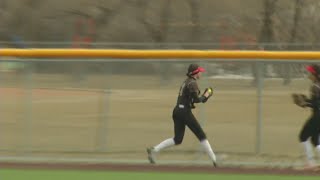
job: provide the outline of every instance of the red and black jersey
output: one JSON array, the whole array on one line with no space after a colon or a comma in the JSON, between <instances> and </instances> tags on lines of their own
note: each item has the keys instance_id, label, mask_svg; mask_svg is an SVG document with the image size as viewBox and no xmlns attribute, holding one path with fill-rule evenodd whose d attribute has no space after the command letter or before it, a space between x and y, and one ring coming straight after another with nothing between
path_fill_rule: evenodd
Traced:
<instances>
[{"instance_id":1,"label":"red and black jersey","mask_svg":"<svg viewBox=\"0 0 320 180\"><path fill-rule=\"evenodd\" d=\"M201 96L199 98L200 92L196 79L192 77L188 77L182 84L180 87L180 88L177 101L177 106L180 106L186 108L195 108L194 103L206 102L207 98L203 96Z\"/></svg>"},{"instance_id":2,"label":"red and black jersey","mask_svg":"<svg viewBox=\"0 0 320 180\"><path fill-rule=\"evenodd\" d=\"M316 82L311 86L310 91L311 96L309 100L307 100L308 104L307 106L312 108L315 111L319 111L320 109L320 82Z\"/></svg>"}]
</instances>

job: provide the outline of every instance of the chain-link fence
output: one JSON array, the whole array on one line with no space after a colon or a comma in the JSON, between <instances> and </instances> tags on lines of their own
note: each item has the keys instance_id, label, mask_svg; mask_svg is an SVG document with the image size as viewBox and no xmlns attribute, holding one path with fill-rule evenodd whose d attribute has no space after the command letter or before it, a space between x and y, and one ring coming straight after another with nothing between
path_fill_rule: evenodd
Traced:
<instances>
[{"instance_id":1,"label":"chain-link fence","mask_svg":"<svg viewBox=\"0 0 320 180\"><path fill-rule=\"evenodd\" d=\"M173 125L171 117L172 109L175 105L179 86L185 77L186 70L190 62L196 62L208 69L200 83L201 90L210 85L216 90L213 98L206 104L198 105L194 113L203 126L218 156L223 163L244 163L248 162L263 163L270 161L282 163L294 163L300 161L300 149L297 137L300 129L309 112L298 109L291 103L290 94L294 92L307 93L309 82L304 76L304 72L302 68L308 61L293 62L282 60L270 62L266 60L244 61L216 59L208 60L193 60L173 59L164 61L152 59L137 60L113 59L24 59L10 58L1 60L0 64L2 68L0 79L1 91L1 98L0 109L2 116L0 122L1 154L5 157L12 156L33 157L42 156L46 157L83 158L96 158L100 160L146 161L145 148L156 144L164 138L173 136ZM189 160L193 162L207 161L191 131L187 131L185 139L181 146L169 150L159 155L160 162L180 161ZM288 67L302 67L295 70L300 73L291 73L289 84L286 71ZM285 71L276 72L278 68Z\"/></svg>"}]
</instances>

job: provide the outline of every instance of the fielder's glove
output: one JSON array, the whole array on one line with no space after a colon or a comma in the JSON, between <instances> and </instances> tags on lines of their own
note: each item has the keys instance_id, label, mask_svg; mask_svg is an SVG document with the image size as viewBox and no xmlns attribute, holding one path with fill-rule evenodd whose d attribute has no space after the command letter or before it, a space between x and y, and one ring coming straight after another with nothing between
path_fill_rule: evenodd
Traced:
<instances>
[{"instance_id":1,"label":"fielder's glove","mask_svg":"<svg viewBox=\"0 0 320 180\"><path fill-rule=\"evenodd\" d=\"M213 94L213 88L211 87L207 87L209 88L206 88L203 94L204 97L204 94L208 93L209 94L208 98L207 96L204 102L206 102Z\"/></svg>"},{"instance_id":2,"label":"fielder's glove","mask_svg":"<svg viewBox=\"0 0 320 180\"><path fill-rule=\"evenodd\" d=\"M212 96L213 94L213 88L211 87L207 87L209 88L206 88L203 94L207 93L207 91L209 95L208 98Z\"/></svg>"},{"instance_id":3,"label":"fielder's glove","mask_svg":"<svg viewBox=\"0 0 320 180\"><path fill-rule=\"evenodd\" d=\"M295 104L300 107L306 107L307 103L307 101L306 103L307 97L305 95L301 94L294 94L296 93L292 94L292 96L294 104Z\"/></svg>"}]
</instances>

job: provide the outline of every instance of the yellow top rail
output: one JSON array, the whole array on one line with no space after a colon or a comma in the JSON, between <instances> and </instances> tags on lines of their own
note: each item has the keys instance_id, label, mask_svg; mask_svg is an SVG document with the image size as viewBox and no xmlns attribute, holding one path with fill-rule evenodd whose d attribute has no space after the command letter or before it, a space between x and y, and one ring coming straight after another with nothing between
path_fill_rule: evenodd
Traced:
<instances>
[{"instance_id":1,"label":"yellow top rail","mask_svg":"<svg viewBox=\"0 0 320 180\"><path fill-rule=\"evenodd\" d=\"M0 49L0 57L22 57L45 58L43 57L52 58L120 58L137 59L148 58L157 59L180 58L186 59L195 58L210 59L214 58L235 59L284 59L299 60L306 59L311 60L320 59L320 51L264 51L232 50L142 50L120 49L16 49L9 48L5 49Z\"/></svg>"}]
</instances>

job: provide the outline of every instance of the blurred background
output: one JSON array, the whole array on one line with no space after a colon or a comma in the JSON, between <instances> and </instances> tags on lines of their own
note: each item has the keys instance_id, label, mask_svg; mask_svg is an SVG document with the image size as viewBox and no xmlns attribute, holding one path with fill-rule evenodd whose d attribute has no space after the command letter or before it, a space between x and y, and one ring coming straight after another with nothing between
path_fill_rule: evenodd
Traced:
<instances>
[{"instance_id":1,"label":"blurred background","mask_svg":"<svg viewBox=\"0 0 320 180\"><path fill-rule=\"evenodd\" d=\"M227 0L223 1L211 0L178 0L174 1L166 0L159 1L139 0L70 0L66 2L43 0L2 0L0 4L1 24L0 31L2 46L17 47L78 47L77 42L86 42L88 47L96 47L100 45L95 43L107 43L102 46L108 46L116 47L124 44L119 43L137 43L144 48L148 47L157 48L161 47L162 43L174 43L169 48L205 48L240 49L257 48L255 43L271 43L273 48L288 49L293 48L295 44L300 49L306 49L317 48L319 36L318 31L319 16L317 12L320 7L318 0L258 0L245 0L237 1ZM125 44L131 48L134 48L132 44ZM192 46L187 43L200 43Z\"/></svg>"},{"instance_id":2,"label":"blurred background","mask_svg":"<svg viewBox=\"0 0 320 180\"><path fill-rule=\"evenodd\" d=\"M308 94L309 83L303 66L310 63L308 59L299 61L285 60L193 59L69 59L0 57L0 96L1 100L0 105L0 159L10 161L22 160L33 161L63 161L147 163L145 148L155 145L165 138L173 136L173 130L171 116L180 84L184 79L188 65L193 61L207 68L207 72L200 83L202 89L211 85L215 90L215 94L210 102L205 105L199 105L195 112L222 164L269 165L289 166L303 162L302 151L298 141L299 131L310 112L305 109L300 109L291 104L290 93L297 92ZM190 0L59 0L0 0L0 48L106 48L129 49L181 49L222 50L310 50L317 51L320 47L319 20L320 3L316 0ZM210 163L191 132L187 131L185 139L181 146L169 149L158 156L160 163Z\"/></svg>"}]
</instances>

